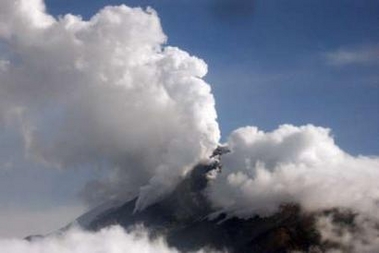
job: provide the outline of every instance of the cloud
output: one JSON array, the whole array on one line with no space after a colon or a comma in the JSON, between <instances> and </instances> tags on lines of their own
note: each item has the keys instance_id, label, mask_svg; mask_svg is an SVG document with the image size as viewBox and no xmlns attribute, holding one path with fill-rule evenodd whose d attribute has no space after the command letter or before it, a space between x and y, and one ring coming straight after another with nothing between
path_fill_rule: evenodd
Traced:
<instances>
[{"instance_id":1,"label":"cloud","mask_svg":"<svg viewBox=\"0 0 379 253\"><path fill-rule=\"evenodd\" d=\"M326 60L327 64L335 66L340 66L353 65L357 64L360 65L365 64L363 65L378 64L379 62L379 45L362 46L353 48L341 48L335 51L328 52L323 54Z\"/></svg>"},{"instance_id":2,"label":"cloud","mask_svg":"<svg viewBox=\"0 0 379 253\"><path fill-rule=\"evenodd\" d=\"M54 234L44 238L37 238L30 241L15 239L0 239L0 247L3 252L12 253L91 253L95 252L102 253L122 253L126 252L131 253L178 253L178 251L172 248L169 248L162 238L158 238L154 240L150 240L147 232L141 228L138 228L130 232L126 232L119 226L108 227L95 233L85 232L77 228L74 228L62 234ZM206 251L198 251L198 253L202 253Z\"/></svg>"},{"instance_id":3,"label":"cloud","mask_svg":"<svg viewBox=\"0 0 379 253\"><path fill-rule=\"evenodd\" d=\"M320 232L321 240L325 243L331 245L338 245L338 248L328 250L327 253L340 253L344 252L361 253L379 252L379 234L378 223L363 216L358 216L354 218L352 224L349 226L340 222L338 223L333 215L325 215L318 218L317 223L317 227Z\"/></svg>"},{"instance_id":4,"label":"cloud","mask_svg":"<svg viewBox=\"0 0 379 253\"><path fill-rule=\"evenodd\" d=\"M215 207L227 212L231 216L235 216L243 218L251 217L255 215L268 216L276 212L281 205L287 203L298 203L304 211L315 212L336 208L347 209L379 221L379 187L377 183L379 176L379 157L352 156L346 153L335 144L329 129L309 125L298 127L290 125L282 125L276 130L266 133L254 127L241 128L234 131L227 142L232 152L223 156L223 172L211 185L208 190L208 194Z\"/></svg>"},{"instance_id":5,"label":"cloud","mask_svg":"<svg viewBox=\"0 0 379 253\"><path fill-rule=\"evenodd\" d=\"M73 168L88 166L105 169L107 176L91 183L84 192L93 205L108 199L124 199L139 195L137 209L142 209L168 193L180 179L198 160L208 156L217 145L220 135L216 119L215 102L209 85L201 79L207 72L207 65L201 60L177 48L165 45L166 37L162 30L157 14L151 9L130 8L126 6L106 7L88 20L69 14L56 19L47 13L43 0L5 0L0 3L0 41L4 45L0 55L0 125L12 116L17 123L24 140L25 151L28 157L46 165L62 168ZM96 190L90 187L97 184Z\"/></svg>"}]
</instances>

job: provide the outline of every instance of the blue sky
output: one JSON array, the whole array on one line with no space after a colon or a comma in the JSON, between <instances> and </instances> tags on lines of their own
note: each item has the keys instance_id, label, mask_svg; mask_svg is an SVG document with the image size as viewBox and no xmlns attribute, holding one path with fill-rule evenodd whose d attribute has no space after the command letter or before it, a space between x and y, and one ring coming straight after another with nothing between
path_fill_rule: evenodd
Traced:
<instances>
[{"instance_id":1,"label":"blue sky","mask_svg":"<svg viewBox=\"0 0 379 253\"><path fill-rule=\"evenodd\" d=\"M67 0L47 0L48 10L56 16L69 12L88 18L105 5L151 6L158 11L165 32L168 36L168 44L180 47L205 60L209 66L209 72L206 79L211 84L216 100L220 126L224 137L236 128L247 125L254 125L264 130L271 130L284 123L300 125L309 123L331 128L338 144L345 150L353 154L376 155L379 150L379 142L377 137L379 133L379 54L379 0L314 1L289 0L285 1L211 0L202 1L142 0L81 1ZM347 62L334 59L350 53L351 59Z\"/></svg>"},{"instance_id":2,"label":"blue sky","mask_svg":"<svg viewBox=\"0 0 379 253\"><path fill-rule=\"evenodd\" d=\"M249 124L264 130L270 131L285 123L297 125L312 124L331 128L338 146L352 155L379 155L379 0L286 0L280 1L266 0L108 0L79 1L75 0L45 0L48 11L56 16L72 13L89 18L105 5L152 6L158 13L169 44L183 49L207 62L209 69L206 81L211 84L216 103L220 126L224 140L235 129ZM20 218L19 214L11 216L14 209L22 213L51 211L59 205L72 206L70 219L83 211L76 194L89 177L97 178L96 172L83 170L73 174L69 171L56 171L29 164L25 161L16 161L16 170L0 170L0 221ZM22 149L22 139L13 146L5 148L10 153ZM2 130L1 143L7 143L7 139L18 139Z\"/></svg>"}]
</instances>

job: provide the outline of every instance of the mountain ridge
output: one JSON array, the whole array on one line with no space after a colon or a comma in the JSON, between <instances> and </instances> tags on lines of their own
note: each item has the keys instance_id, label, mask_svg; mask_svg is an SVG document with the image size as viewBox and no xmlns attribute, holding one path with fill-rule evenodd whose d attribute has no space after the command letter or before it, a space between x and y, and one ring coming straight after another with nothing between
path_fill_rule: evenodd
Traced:
<instances>
[{"instance_id":1,"label":"mountain ridge","mask_svg":"<svg viewBox=\"0 0 379 253\"><path fill-rule=\"evenodd\" d=\"M96 231L111 225L119 225L128 230L140 225L145 227L151 232L151 237L162 236L166 238L168 245L174 247L183 252L190 252L206 248L238 253L259 252L270 252L309 251L313 245L320 245L320 236L314 228L315 221L313 216L303 213L298 205L292 204L283 205L277 213L269 217L262 218L257 216L247 219L242 219L234 217L229 217L223 212L217 213L204 194L209 178L209 174L220 168L214 164L198 164L193 170L177 187L174 192L161 201L150 206L139 212L134 212L136 198L116 208L110 209L99 215L85 228L92 231Z\"/></svg>"}]
</instances>

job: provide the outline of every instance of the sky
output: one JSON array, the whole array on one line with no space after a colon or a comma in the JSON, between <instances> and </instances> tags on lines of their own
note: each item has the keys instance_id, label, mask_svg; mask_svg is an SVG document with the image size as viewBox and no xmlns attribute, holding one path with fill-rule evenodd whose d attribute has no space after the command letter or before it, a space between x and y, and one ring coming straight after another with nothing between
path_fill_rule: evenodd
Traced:
<instances>
[{"instance_id":1,"label":"sky","mask_svg":"<svg viewBox=\"0 0 379 253\"><path fill-rule=\"evenodd\" d=\"M217 102L216 107L223 136L227 136L235 128L245 125L255 125L266 130L275 129L278 125L291 122L296 125L309 123L331 128L336 140L341 147L353 154L375 155L379 150L379 141L373 137L379 132L379 77L378 73L379 65L379 2L374 0L360 1L356 0L338 1L303 1L299 0L273 1L226 0L186 1L147 1L106 1L96 0L89 3L70 0L48 0L47 5L50 11L56 15L72 12L88 18L102 6L124 4L131 6L151 6L158 11L164 31L168 36L168 44L178 46L205 60L210 70L205 79L210 83Z\"/></svg>"},{"instance_id":2,"label":"sky","mask_svg":"<svg viewBox=\"0 0 379 253\"><path fill-rule=\"evenodd\" d=\"M330 128L338 146L352 155L378 155L379 151L379 70L379 0L313 1L290 0L283 1L261 0L256 1L238 0L184 0L104 1L46 0L47 11L57 17L70 12L88 19L106 5L151 6L157 11L164 31L168 38L167 44L178 47L204 60L208 65L208 73L204 78L210 85L215 98L219 125L223 142L238 127L252 125L266 131L272 131L282 124L289 123L295 125L310 124ZM77 216L85 209L78 197L78 190L88 178L95 178L103 172L83 169L74 174L64 170L47 170L40 165L19 160L15 169L6 169L9 165L4 162L0 177L0 223L10 226L23 217L24 227L13 227L7 231L0 231L0 235L25 235L36 232L41 224L35 224L42 216L47 217L44 231L63 225ZM0 152L1 163L11 153L21 149L23 144L13 132L3 128L0 140L7 145Z\"/></svg>"}]
</instances>

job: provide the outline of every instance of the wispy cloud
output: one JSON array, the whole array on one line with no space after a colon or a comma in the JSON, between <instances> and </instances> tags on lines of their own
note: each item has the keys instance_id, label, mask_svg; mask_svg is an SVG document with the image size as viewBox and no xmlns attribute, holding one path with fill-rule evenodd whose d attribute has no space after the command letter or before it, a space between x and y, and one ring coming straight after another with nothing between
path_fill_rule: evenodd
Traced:
<instances>
[{"instance_id":1,"label":"wispy cloud","mask_svg":"<svg viewBox=\"0 0 379 253\"><path fill-rule=\"evenodd\" d=\"M379 64L379 44L374 45L366 45L357 47L347 48L343 47L336 50L324 53L323 54L326 60L327 64L337 66L342 66L356 64Z\"/></svg>"}]
</instances>

